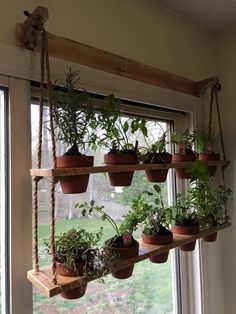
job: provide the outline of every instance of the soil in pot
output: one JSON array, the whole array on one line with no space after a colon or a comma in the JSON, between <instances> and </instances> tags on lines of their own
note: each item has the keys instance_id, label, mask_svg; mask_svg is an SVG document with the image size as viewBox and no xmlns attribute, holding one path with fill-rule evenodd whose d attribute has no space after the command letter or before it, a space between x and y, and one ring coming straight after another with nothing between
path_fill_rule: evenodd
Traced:
<instances>
[{"instance_id":1,"label":"soil in pot","mask_svg":"<svg viewBox=\"0 0 236 314\"><path fill-rule=\"evenodd\" d=\"M113 241L114 238L107 240L105 243L107 247L108 252L117 254L117 255L119 259L123 259L130 258L138 256L139 250L139 243L135 240L133 239L131 246L127 247L123 247L123 237L119 236L115 236L115 241ZM131 277L133 272L134 266L135 265L132 265L125 268L123 268L117 271L112 272L112 276L115 278L120 279L126 279Z\"/></svg>"},{"instance_id":2,"label":"soil in pot","mask_svg":"<svg viewBox=\"0 0 236 314\"><path fill-rule=\"evenodd\" d=\"M220 159L220 154L212 152L213 153L200 153L199 156L199 160L206 161L219 161ZM208 169L210 176L214 176L217 168L217 166L208 166Z\"/></svg>"},{"instance_id":3,"label":"soil in pot","mask_svg":"<svg viewBox=\"0 0 236 314\"><path fill-rule=\"evenodd\" d=\"M192 151L185 153L178 153L173 155L172 160L173 163L178 162L191 162L196 160L197 156L197 154ZM191 174L187 172L186 172L185 168L175 168L175 170L177 178L182 179L187 179L191 178Z\"/></svg>"},{"instance_id":4,"label":"soil in pot","mask_svg":"<svg viewBox=\"0 0 236 314\"><path fill-rule=\"evenodd\" d=\"M63 193L68 194L82 193L86 192L88 184L89 178L89 174L84 174L82 175L69 176L61 177L59 179ZM94 157L92 156L78 155L80 156L61 156L56 158L56 164L57 168L67 168L84 167L88 167L93 166L94 161Z\"/></svg>"},{"instance_id":5,"label":"soil in pot","mask_svg":"<svg viewBox=\"0 0 236 314\"><path fill-rule=\"evenodd\" d=\"M164 153L147 154L147 160L144 162L146 163L159 164L170 164L172 161L172 155L166 152L162 152ZM165 182L168 172L169 169L168 168L166 169L146 170L146 175L149 182Z\"/></svg>"},{"instance_id":6,"label":"soil in pot","mask_svg":"<svg viewBox=\"0 0 236 314\"><path fill-rule=\"evenodd\" d=\"M154 235L146 235L143 231L142 236L142 241L147 244L156 245L164 245L169 244L173 242L173 234L167 229L163 227L161 228L165 229L157 235L153 236ZM167 261L168 257L169 251L162 253L149 258L150 261L154 263L163 263Z\"/></svg>"},{"instance_id":7,"label":"soil in pot","mask_svg":"<svg viewBox=\"0 0 236 314\"><path fill-rule=\"evenodd\" d=\"M178 225L172 226L171 230L172 230L173 233L179 234L190 235L199 233L200 229L199 224L195 222L187 222L189 223ZM195 248L196 240L195 240L191 242L190 243L179 246L179 249L183 251L193 251Z\"/></svg>"},{"instance_id":8,"label":"soil in pot","mask_svg":"<svg viewBox=\"0 0 236 314\"><path fill-rule=\"evenodd\" d=\"M83 271L84 263L78 263L75 265L75 269L71 268L66 268L63 263L56 262L56 269L57 275L72 277L76 277L81 276L83 275ZM62 292L61 295L63 298L68 299L77 299L81 297L85 294L87 285L87 283L84 283L80 286L67 291Z\"/></svg>"},{"instance_id":9,"label":"soil in pot","mask_svg":"<svg viewBox=\"0 0 236 314\"><path fill-rule=\"evenodd\" d=\"M213 233L202 238L204 240L202 241L209 242L215 242L217 238L217 232L216 232L214 233Z\"/></svg>"},{"instance_id":10,"label":"soil in pot","mask_svg":"<svg viewBox=\"0 0 236 314\"><path fill-rule=\"evenodd\" d=\"M104 163L107 165L124 165L137 164L138 160L137 155L134 153L126 153L122 154L110 152L109 153L104 155ZM109 178L111 186L130 186L132 181L134 171L130 171L132 172L125 172L109 173Z\"/></svg>"}]
</instances>

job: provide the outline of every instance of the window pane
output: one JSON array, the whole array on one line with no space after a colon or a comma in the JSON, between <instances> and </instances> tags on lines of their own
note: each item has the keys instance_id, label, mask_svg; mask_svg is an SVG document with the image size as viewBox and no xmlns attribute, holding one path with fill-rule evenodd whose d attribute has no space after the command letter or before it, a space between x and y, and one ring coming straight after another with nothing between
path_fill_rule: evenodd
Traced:
<instances>
[{"instance_id":1,"label":"window pane","mask_svg":"<svg viewBox=\"0 0 236 314\"><path fill-rule=\"evenodd\" d=\"M146 260L136 264L131 278L124 280L118 280L110 276L105 279L105 284L101 284L96 281L90 282L84 297L76 301L71 301L65 300L58 296L51 299L47 299L34 288L34 313L97 313L127 313L125 314L138 313L169 314L174 313L172 276L171 267L172 260L170 253L168 261L163 264L154 264ZM103 241L113 236L114 233L110 225L97 217L87 218L82 218L80 213L75 207L75 203L86 201L93 199L99 204L105 206L107 212L120 224L123 215L128 211L132 199L136 197L138 193L146 189L151 186L143 172L135 172L131 187L111 187L107 176L103 174L96 174L90 175L89 185L86 193L66 195L61 192L60 183L56 187L56 233L59 234L73 227L81 226L89 231L97 231L100 226L104 226L104 232ZM45 180L41 180L39 186L39 235L40 265L46 265L50 264L50 257L46 254L44 246L44 239L49 238L50 219L49 210L49 183ZM32 105L32 148L33 166L36 166L36 156L38 120L38 105ZM44 125L43 132L43 163L42 167L49 167L51 158L50 151L50 135L47 130L47 125ZM156 139L162 132L170 129L168 122L160 122L161 127L153 129L153 122L149 121L149 127ZM165 202L167 203L170 198L168 194L167 182L161 184L162 189ZM95 164L102 164L104 151L100 151L95 153ZM60 143L57 143L57 150L59 156L66 150ZM139 240L141 229L135 232L135 238ZM87 151L86 154L94 155L94 153ZM47 117L43 121L48 121Z\"/></svg>"}]
</instances>

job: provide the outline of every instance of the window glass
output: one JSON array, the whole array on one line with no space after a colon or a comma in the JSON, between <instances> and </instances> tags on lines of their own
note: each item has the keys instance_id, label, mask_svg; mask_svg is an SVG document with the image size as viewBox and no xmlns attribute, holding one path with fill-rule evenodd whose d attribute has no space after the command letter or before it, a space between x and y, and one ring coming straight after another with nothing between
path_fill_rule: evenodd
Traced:
<instances>
[{"instance_id":1,"label":"window glass","mask_svg":"<svg viewBox=\"0 0 236 314\"><path fill-rule=\"evenodd\" d=\"M154 264L147 260L141 262L136 264L131 278L124 280L119 280L109 276L105 279L105 284L98 283L97 281L90 282L84 297L75 301L70 301L63 299L59 296L49 299L45 297L38 291L34 288L33 300L35 314L48 313L78 313L82 314L89 313L108 313L127 314L131 313L168 314L175 313L174 308L173 291L174 287L172 277L172 269L171 264L175 262L170 253L167 263L161 264ZM134 174L132 186L123 188L119 187L111 187L107 176L103 174L96 174L90 175L89 185L86 193L66 195L61 192L60 183L56 187L56 235L73 227L81 226L89 231L97 231L100 226L104 226L104 232L103 241L114 235L112 228L107 222L103 221L98 217L88 218L82 218L80 213L75 207L76 203L94 199L97 203L105 206L107 212L120 224L123 215L128 211L132 199L152 184L147 181L144 172L140 171ZM44 240L49 238L50 219L49 208L50 201L49 196L49 184L47 180L41 180L39 184L39 238L40 264L41 266L50 264L50 256L47 255L44 245ZM37 148L38 118L38 105L32 104L31 108L32 130L32 152L33 168L36 164ZM47 125L44 123L43 132L43 167L50 167L51 161L50 133L48 132ZM163 131L170 130L170 124L166 121L159 121L159 126L153 127L153 121L148 121L148 129L153 131L151 132L156 139ZM169 173L167 182L161 184L163 195L167 204L171 197L169 187L171 177ZM95 155L95 164L102 165L104 151L98 151ZM66 149L57 141L57 152L60 156ZM141 229L135 232L135 238L139 240ZM94 153L87 151L86 154L94 155ZM47 116L45 116L44 121L48 121ZM46 110L43 115L47 115Z\"/></svg>"}]
</instances>

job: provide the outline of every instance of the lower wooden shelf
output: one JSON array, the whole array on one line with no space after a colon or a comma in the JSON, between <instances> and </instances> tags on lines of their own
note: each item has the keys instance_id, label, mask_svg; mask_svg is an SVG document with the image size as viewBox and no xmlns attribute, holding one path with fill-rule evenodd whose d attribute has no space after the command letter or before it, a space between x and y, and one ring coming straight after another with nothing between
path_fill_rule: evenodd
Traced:
<instances>
[{"instance_id":1,"label":"lower wooden shelf","mask_svg":"<svg viewBox=\"0 0 236 314\"><path fill-rule=\"evenodd\" d=\"M57 275L57 285L52 284L52 273L51 266L46 266L41 268L38 274L35 274L34 270L27 271L27 277L30 282L37 288L47 297L52 297L64 291L67 291L73 288L79 287L82 283L97 279L97 277L89 280L85 277L69 277ZM226 224L219 226L206 230L204 230L197 234L193 235L180 235L174 234L174 239L173 243L166 245L161 246L144 244L141 239L139 241L140 245L139 254L137 257L123 260L120 260L111 271L118 270L124 268L133 264L139 262L148 258L165 252L169 250L188 243L226 228L230 226L230 223L226 223Z\"/></svg>"}]
</instances>

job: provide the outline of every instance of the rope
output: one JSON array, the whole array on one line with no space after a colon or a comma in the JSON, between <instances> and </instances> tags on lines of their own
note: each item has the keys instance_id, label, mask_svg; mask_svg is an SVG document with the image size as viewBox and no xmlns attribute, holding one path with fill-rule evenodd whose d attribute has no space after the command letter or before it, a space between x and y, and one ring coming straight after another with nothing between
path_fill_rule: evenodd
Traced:
<instances>
[{"instance_id":1,"label":"rope","mask_svg":"<svg viewBox=\"0 0 236 314\"><path fill-rule=\"evenodd\" d=\"M50 235L50 247L52 259L52 266L53 278L52 280L53 284L57 284L56 271L56 266L55 247L55 192L54 194L55 186L55 182L54 178L51 178L51 184L50 182L51 188L51 194L50 192L51 199L51 204L50 202L51 208L51 216Z\"/></svg>"},{"instance_id":2,"label":"rope","mask_svg":"<svg viewBox=\"0 0 236 314\"><path fill-rule=\"evenodd\" d=\"M32 205L33 209L32 213L33 217L32 216L33 224L33 243L34 261L34 269L35 273L38 273L39 271L39 265L38 246L38 186L39 178L37 177L33 177L32 179L33 191L32 200L33 198L33 203Z\"/></svg>"},{"instance_id":3,"label":"rope","mask_svg":"<svg viewBox=\"0 0 236 314\"><path fill-rule=\"evenodd\" d=\"M214 89L212 86L211 90L211 94L210 105L209 115L209 119L208 134L210 138L210 135L212 127L212 121L213 109L214 93Z\"/></svg>"},{"instance_id":4,"label":"rope","mask_svg":"<svg viewBox=\"0 0 236 314\"><path fill-rule=\"evenodd\" d=\"M49 55L48 50L48 45L47 34L45 30L44 30L42 34L45 45L46 68L47 77L48 89L47 88L48 94L49 108L50 126L51 134L52 148L53 166L55 169L56 167L56 153L55 136L53 123L52 110L52 85L50 77Z\"/></svg>"}]
</instances>

